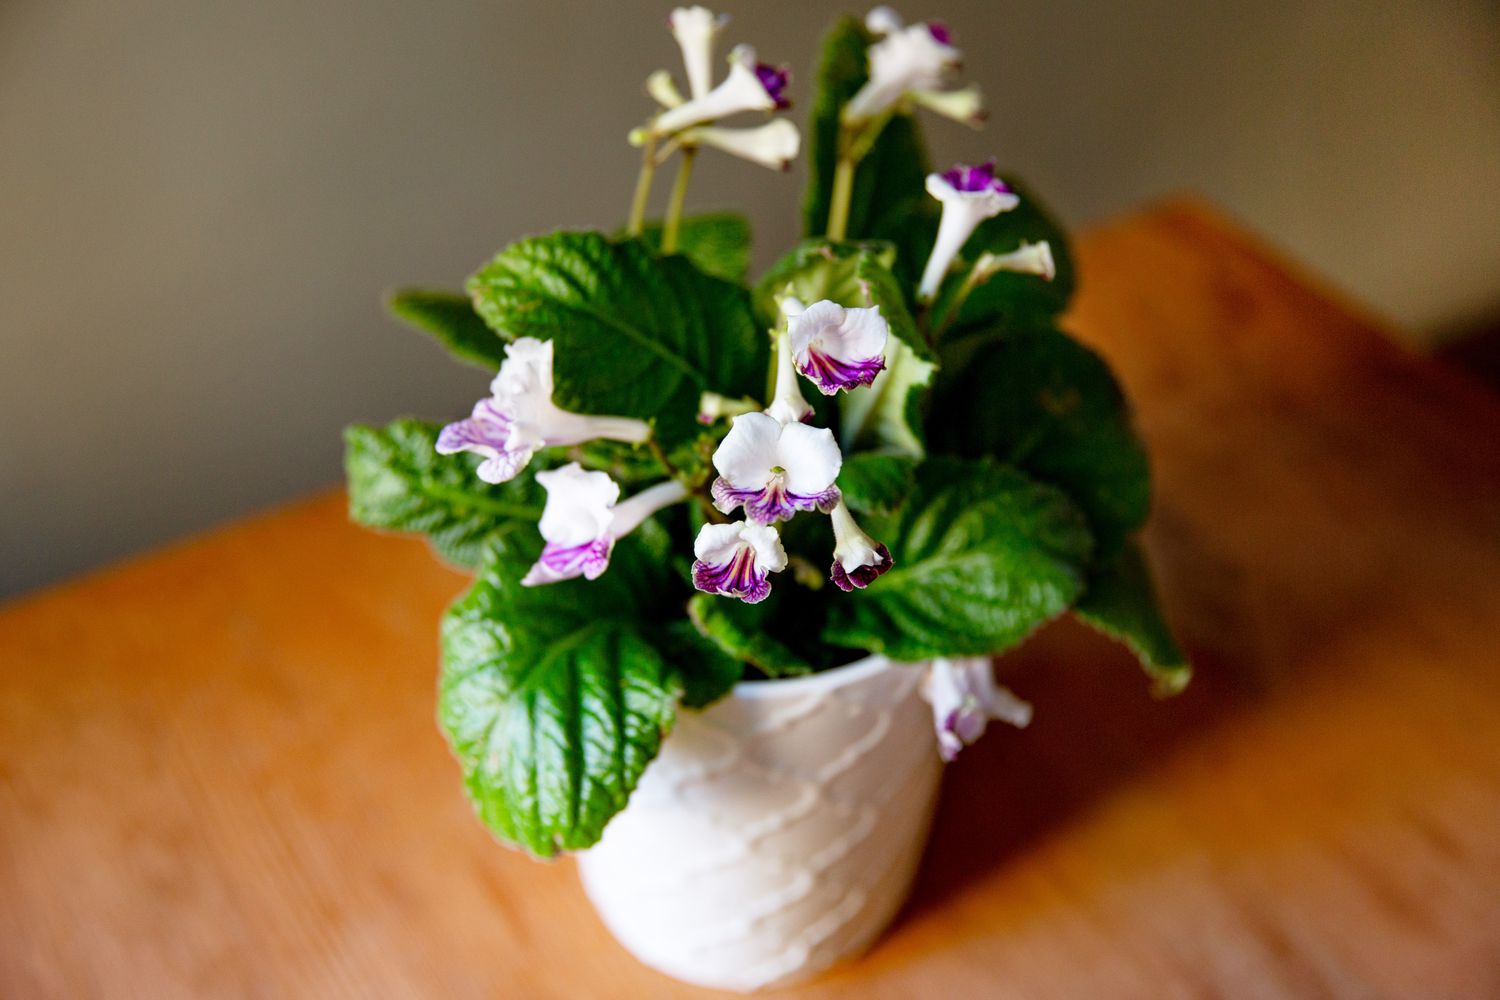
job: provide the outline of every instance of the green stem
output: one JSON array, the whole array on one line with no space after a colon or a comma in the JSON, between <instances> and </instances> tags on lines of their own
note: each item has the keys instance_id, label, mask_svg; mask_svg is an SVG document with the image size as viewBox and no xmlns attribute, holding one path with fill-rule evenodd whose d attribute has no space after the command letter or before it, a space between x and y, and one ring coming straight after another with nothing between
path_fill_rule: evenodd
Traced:
<instances>
[{"instance_id":1,"label":"green stem","mask_svg":"<svg viewBox=\"0 0 1500 1000\"><path fill-rule=\"evenodd\" d=\"M679 229L689 182L696 154L696 148L685 144L682 149L680 166L674 184L664 224L661 246L662 254L675 253L677 249Z\"/></svg>"},{"instance_id":2,"label":"green stem","mask_svg":"<svg viewBox=\"0 0 1500 1000\"><path fill-rule=\"evenodd\" d=\"M840 242L846 239L849 213L853 189L853 184L857 161L846 155L841 155L837 162L834 173L826 235L830 241Z\"/></svg>"},{"instance_id":3,"label":"green stem","mask_svg":"<svg viewBox=\"0 0 1500 1000\"><path fill-rule=\"evenodd\" d=\"M641 166L633 198L627 229L628 236L639 236L643 230L646 211L655 171L655 139L648 139L644 146Z\"/></svg>"}]
</instances>

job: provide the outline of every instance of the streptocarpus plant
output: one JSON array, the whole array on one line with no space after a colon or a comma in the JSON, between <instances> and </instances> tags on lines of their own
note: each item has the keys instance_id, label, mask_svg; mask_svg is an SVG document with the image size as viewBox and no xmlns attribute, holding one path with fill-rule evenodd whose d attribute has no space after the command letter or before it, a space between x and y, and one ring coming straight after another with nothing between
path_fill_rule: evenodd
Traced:
<instances>
[{"instance_id":1,"label":"streptocarpus plant","mask_svg":"<svg viewBox=\"0 0 1500 1000\"><path fill-rule=\"evenodd\" d=\"M836 23L825 40L812 108L805 240L747 286L749 227L738 215L684 216L684 196L697 152L712 148L781 169L798 153L799 131L784 117L790 76L740 45L715 84L712 52L726 20L698 7L674 10L669 21L686 63L686 94L664 70L646 83L659 109L629 136L643 150L639 185L623 232L562 231L512 243L468 280L467 295L411 290L394 296L393 312L495 376L470 416L442 427L409 419L346 432L351 516L370 527L425 533L438 553L476 574L443 621L440 716L481 817L503 839L541 856L592 845L627 798L679 712L707 706L744 678L779 678L825 670L875 652L906 663L937 662L926 681L944 756L951 757L993 717L1024 725L1030 709L992 681L989 659L1067 611L1131 646L1162 692L1180 689L1189 669L1161 619L1134 535L1147 515L1147 461L1108 366L1058 326L1074 284L1064 236L1029 192L988 163L930 172L915 119L925 109L975 125L982 116L977 89L953 85L960 54L940 23L905 25L887 8ZM675 157L678 172L661 225L645 221L656 171ZM770 116L762 125L725 124L744 115Z\"/></svg>"}]
</instances>

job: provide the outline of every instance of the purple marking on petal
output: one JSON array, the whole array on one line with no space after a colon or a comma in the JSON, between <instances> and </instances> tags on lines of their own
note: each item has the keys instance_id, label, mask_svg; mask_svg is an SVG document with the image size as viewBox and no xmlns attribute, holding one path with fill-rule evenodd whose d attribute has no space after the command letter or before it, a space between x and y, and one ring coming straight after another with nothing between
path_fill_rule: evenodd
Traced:
<instances>
[{"instance_id":1,"label":"purple marking on petal","mask_svg":"<svg viewBox=\"0 0 1500 1000\"><path fill-rule=\"evenodd\" d=\"M607 568L614 540L606 536L576 546L561 546L548 543L544 548L539 561L560 578L569 578L581 575L590 580L596 579Z\"/></svg>"},{"instance_id":2,"label":"purple marking on petal","mask_svg":"<svg viewBox=\"0 0 1500 1000\"><path fill-rule=\"evenodd\" d=\"M957 191L972 193L991 191L997 193L1010 193L1012 189L1002 180L995 176L995 165L992 160L976 166L971 166L960 164L942 174L943 179Z\"/></svg>"},{"instance_id":3,"label":"purple marking on petal","mask_svg":"<svg viewBox=\"0 0 1500 1000\"><path fill-rule=\"evenodd\" d=\"M765 63L757 63L754 70L757 78L774 104L777 110L784 109L790 106L790 101L785 92L790 80L790 73L788 69L775 67Z\"/></svg>"},{"instance_id":4,"label":"purple marking on petal","mask_svg":"<svg viewBox=\"0 0 1500 1000\"><path fill-rule=\"evenodd\" d=\"M833 395L837 392L871 384L879 373L886 367L884 358L881 354L871 358L843 361L809 347L805 365L799 364L797 370L811 380L824 395Z\"/></svg>"},{"instance_id":5,"label":"purple marking on petal","mask_svg":"<svg viewBox=\"0 0 1500 1000\"><path fill-rule=\"evenodd\" d=\"M720 565L698 560L692 565L693 581L696 589L704 592L739 598L747 603L754 604L764 600L770 594L769 572L757 570L754 552L748 545L741 545L729 562Z\"/></svg>"},{"instance_id":6,"label":"purple marking on petal","mask_svg":"<svg viewBox=\"0 0 1500 1000\"><path fill-rule=\"evenodd\" d=\"M833 561L830 575L832 582L844 592L849 592L855 589L863 589L891 568L893 562L886 544L879 543L876 550L877 559L875 563L857 567L851 571L846 571L838 558Z\"/></svg>"},{"instance_id":7,"label":"purple marking on petal","mask_svg":"<svg viewBox=\"0 0 1500 1000\"><path fill-rule=\"evenodd\" d=\"M738 489L721 477L712 484L711 493L717 508L727 514L742 505L749 519L763 525L792 518L797 512L818 510L827 513L836 505L841 495L836 486L821 493L808 495L795 494L786 490L779 475L763 489Z\"/></svg>"},{"instance_id":8,"label":"purple marking on petal","mask_svg":"<svg viewBox=\"0 0 1500 1000\"><path fill-rule=\"evenodd\" d=\"M952 35L950 30L944 22L938 21L928 21L926 25L928 32L939 45L952 46Z\"/></svg>"}]
</instances>

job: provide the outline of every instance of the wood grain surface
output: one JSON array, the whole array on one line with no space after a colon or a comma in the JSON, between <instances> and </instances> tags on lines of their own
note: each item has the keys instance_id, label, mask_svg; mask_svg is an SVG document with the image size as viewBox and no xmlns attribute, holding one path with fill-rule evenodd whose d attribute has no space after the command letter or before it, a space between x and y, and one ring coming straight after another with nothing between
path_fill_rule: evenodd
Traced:
<instances>
[{"instance_id":1,"label":"wood grain surface","mask_svg":"<svg viewBox=\"0 0 1500 1000\"><path fill-rule=\"evenodd\" d=\"M911 905L869 956L784 997L831 998L1500 997L1500 404L1465 380L1391 345L1371 320L1321 291L1211 211L1184 201L1123 220L1082 239L1083 290L1070 324L1118 366L1154 455L1159 499L1147 536L1170 614L1200 665L1197 681L1181 698L1156 704L1127 654L1065 622L1002 663L1011 684L1037 707L1028 731L995 730L949 771L933 843ZM581 893L570 861L541 866L495 845L472 816L433 720L437 616L464 581L436 565L419 542L376 537L345 524L340 496L322 496L29 598L0 611L0 997L338 997L661 998L705 996L637 966L604 932Z\"/></svg>"}]
</instances>

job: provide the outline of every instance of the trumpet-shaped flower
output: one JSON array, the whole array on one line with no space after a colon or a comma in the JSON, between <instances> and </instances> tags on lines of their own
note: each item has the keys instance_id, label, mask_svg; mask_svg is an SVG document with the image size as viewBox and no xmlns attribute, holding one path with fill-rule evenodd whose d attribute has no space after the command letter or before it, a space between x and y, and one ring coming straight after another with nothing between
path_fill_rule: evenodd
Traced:
<instances>
[{"instance_id":1,"label":"trumpet-shaped flower","mask_svg":"<svg viewBox=\"0 0 1500 1000\"><path fill-rule=\"evenodd\" d=\"M834 559L830 574L832 582L845 592L864 588L891 568L893 561L887 546L876 541L859 528L844 502L841 499L830 514L835 537Z\"/></svg>"},{"instance_id":2,"label":"trumpet-shaped flower","mask_svg":"<svg viewBox=\"0 0 1500 1000\"><path fill-rule=\"evenodd\" d=\"M872 383L885 366L884 351L889 335L889 325L880 314L878 306L867 308L846 308L828 299L813 304L789 319L788 329L791 351L798 371L811 380L823 394L828 395Z\"/></svg>"},{"instance_id":3,"label":"trumpet-shaped flower","mask_svg":"<svg viewBox=\"0 0 1500 1000\"><path fill-rule=\"evenodd\" d=\"M952 44L952 38L946 26L937 21L904 26L900 17L888 7L877 7L867 16L866 25L871 32L884 37L868 49L869 74L867 81L848 103L842 113L845 123L854 125L880 118L908 96L942 113L965 121L975 121L982 116L977 88L954 92L942 90L960 66L961 54ZM963 95L946 98L937 95L945 93Z\"/></svg>"},{"instance_id":4,"label":"trumpet-shaped flower","mask_svg":"<svg viewBox=\"0 0 1500 1000\"><path fill-rule=\"evenodd\" d=\"M685 134L686 141L699 145L712 147L746 160L777 170L786 170L800 151L800 133L796 125L784 118L778 118L760 126L747 128L729 128L713 126L700 127Z\"/></svg>"},{"instance_id":5,"label":"trumpet-shaped flower","mask_svg":"<svg viewBox=\"0 0 1500 1000\"><path fill-rule=\"evenodd\" d=\"M942 203L942 214L938 234L918 287L918 299L931 301L957 255L981 222L1018 206L1019 198L1004 181L995 176L994 163L989 162L976 166L959 165L948 171L927 175L926 191Z\"/></svg>"},{"instance_id":6,"label":"trumpet-shaped flower","mask_svg":"<svg viewBox=\"0 0 1500 1000\"><path fill-rule=\"evenodd\" d=\"M811 419L814 411L801 392L791 351L789 332L785 329L780 329L773 335L776 354L775 371L775 388L772 403L764 412L782 424L803 423ZM781 309L790 324L805 308L800 301L790 296L782 301Z\"/></svg>"},{"instance_id":7,"label":"trumpet-shaped flower","mask_svg":"<svg viewBox=\"0 0 1500 1000\"><path fill-rule=\"evenodd\" d=\"M795 422L783 424L774 417L763 413L746 413L735 418L732 427L713 455L713 463L720 475L711 488L716 508L727 514L742 505L751 520L765 525L790 518L800 511L831 511L841 495L835 484L843 458L830 430Z\"/></svg>"},{"instance_id":8,"label":"trumpet-shaped flower","mask_svg":"<svg viewBox=\"0 0 1500 1000\"><path fill-rule=\"evenodd\" d=\"M491 396L476 403L469 418L444 426L438 437L435 450L444 455L467 451L485 457L476 472L486 482L499 483L512 479L541 447L574 444L603 437L637 444L646 440L651 430L646 423L631 418L582 415L562 410L553 403L553 343L523 336L505 347L506 359L491 384Z\"/></svg>"},{"instance_id":9,"label":"trumpet-shaped flower","mask_svg":"<svg viewBox=\"0 0 1500 1000\"><path fill-rule=\"evenodd\" d=\"M604 472L583 470L575 461L559 468L536 473L536 480L547 492L546 503L538 526L545 543L540 557L520 582L526 586L548 584L582 576L592 581L604 572L616 541L631 532L652 514L689 496L685 486L674 480L657 484L618 504L620 486Z\"/></svg>"},{"instance_id":10,"label":"trumpet-shaped flower","mask_svg":"<svg viewBox=\"0 0 1500 1000\"><path fill-rule=\"evenodd\" d=\"M675 8L668 17L668 25L681 50L691 95L695 99L704 97L711 89L713 51L717 37L729 19L727 15L717 15L701 6Z\"/></svg>"},{"instance_id":11,"label":"trumpet-shaped flower","mask_svg":"<svg viewBox=\"0 0 1500 1000\"><path fill-rule=\"evenodd\" d=\"M739 598L747 603L759 603L770 594L769 574L787 568L787 557L776 530L772 527L751 522L737 522L730 524L705 524L700 531L694 545L695 560L692 571L694 585L700 591Z\"/></svg>"},{"instance_id":12,"label":"trumpet-shaped flower","mask_svg":"<svg viewBox=\"0 0 1500 1000\"><path fill-rule=\"evenodd\" d=\"M925 679L922 693L932 707L941 756L947 761L954 760L963 747L974 743L984 732L990 719L1005 721L1019 728L1027 727L1032 717L1032 706L1015 696L1010 690L995 683L989 657L951 658L933 659Z\"/></svg>"},{"instance_id":13,"label":"trumpet-shaped flower","mask_svg":"<svg viewBox=\"0 0 1500 1000\"><path fill-rule=\"evenodd\" d=\"M706 124L744 112L755 111L773 111L789 106L786 90L789 79L789 71L758 62L753 47L742 45L736 47L730 58L730 70L725 80L707 93L665 111L656 118L651 130L658 136L670 135L691 127Z\"/></svg>"},{"instance_id":14,"label":"trumpet-shaped flower","mask_svg":"<svg viewBox=\"0 0 1500 1000\"><path fill-rule=\"evenodd\" d=\"M974 272L979 280L983 280L1001 271L1037 275L1047 281L1053 281L1056 275L1056 266L1050 245L1046 240L1033 244L1023 242L1017 250L1004 254L983 253L975 262Z\"/></svg>"}]
</instances>

